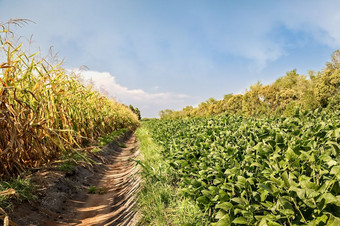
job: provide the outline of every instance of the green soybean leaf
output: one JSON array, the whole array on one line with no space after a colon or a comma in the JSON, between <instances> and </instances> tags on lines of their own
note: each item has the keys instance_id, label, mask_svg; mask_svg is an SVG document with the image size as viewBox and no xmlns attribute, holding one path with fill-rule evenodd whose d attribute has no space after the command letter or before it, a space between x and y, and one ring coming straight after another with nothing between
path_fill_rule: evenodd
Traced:
<instances>
[{"instance_id":1,"label":"green soybean leaf","mask_svg":"<svg viewBox=\"0 0 340 226\"><path fill-rule=\"evenodd\" d=\"M288 176L287 172L285 172L282 174L282 178L287 189L288 188L290 187L289 179L288 181Z\"/></svg>"},{"instance_id":2,"label":"green soybean leaf","mask_svg":"<svg viewBox=\"0 0 340 226\"><path fill-rule=\"evenodd\" d=\"M337 143L332 141L328 141L327 143L332 149L332 154L335 155L340 154L340 144Z\"/></svg>"},{"instance_id":3,"label":"green soybean leaf","mask_svg":"<svg viewBox=\"0 0 340 226\"><path fill-rule=\"evenodd\" d=\"M235 218L232 222L232 223L237 224L243 224L248 225L249 223L247 219L247 218L242 217L239 217Z\"/></svg>"},{"instance_id":4,"label":"green soybean leaf","mask_svg":"<svg viewBox=\"0 0 340 226\"><path fill-rule=\"evenodd\" d=\"M286 158L291 161L297 159L298 158L298 154L297 156L294 151L290 148L288 148L288 150L286 152Z\"/></svg>"},{"instance_id":5,"label":"green soybean leaf","mask_svg":"<svg viewBox=\"0 0 340 226\"><path fill-rule=\"evenodd\" d=\"M199 203L205 204L209 204L209 199L205 196L201 196L196 199Z\"/></svg>"},{"instance_id":6,"label":"green soybean leaf","mask_svg":"<svg viewBox=\"0 0 340 226\"><path fill-rule=\"evenodd\" d=\"M340 178L340 166L339 165L337 166L333 166L330 172L330 174L335 175L339 180Z\"/></svg>"},{"instance_id":7,"label":"green soybean leaf","mask_svg":"<svg viewBox=\"0 0 340 226\"><path fill-rule=\"evenodd\" d=\"M323 215L321 216L317 218L316 218L315 222L318 226L321 222L326 223L328 219L327 215Z\"/></svg>"},{"instance_id":8,"label":"green soybean leaf","mask_svg":"<svg viewBox=\"0 0 340 226\"><path fill-rule=\"evenodd\" d=\"M218 211L215 217L216 219L220 219L227 214L226 213L226 212L222 210L221 210L219 211Z\"/></svg>"},{"instance_id":9,"label":"green soybean leaf","mask_svg":"<svg viewBox=\"0 0 340 226\"><path fill-rule=\"evenodd\" d=\"M233 208L233 205L229 202L224 202L219 204L218 204L214 207L217 209L223 209L223 210L228 212L229 210Z\"/></svg>"},{"instance_id":10,"label":"green soybean leaf","mask_svg":"<svg viewBox=\"0 0 340 226\"><path fill-rule=\"evenodd\" d=\"M237 197L233 198L230 200L239 204L244 205L246 204L246 200L244 198Z\"/></svg>"},{"instance_id":11,"label":"green soybean leaf","mask_svg":"<svg viewBox=\"0 0 340 226\"><path fill-rule=\"evenodd\" d=\"M220 184L224 182L224 180L220 178L216 178L215 180L214 178L213 184L216 185Z\"/></svg>"},{"instance_id":12,"label":"green soybean leaf","mask_svg":"<svg viewBox=\"0 0 340 226\"><path fill-rule=\"evenodd\" d=\"M327 226L339 226L340 224L340 218L333 215L330 215L329 219L327 223Z\"/></svg>"},{"instance_id":13,"label":"green soybean leaf","mask_svg":"<svg viewBox=\"0 0 340 226\"><path fill-rule=\"evenodd\" d=\"M231 224L231 220L229 215L225 215L216 223L211 225L218 226L230 226Z\"/></svg>"},{"instance_id":14,"label":"green soybean leaf","mask_svg":"<svg viewBox=\"0 0 340 226\"><path fill-rule=\"evenodd\" d=\"M318 199L317 202L321 202L322 199L326 200L325 201L325 205L335 203L339 202L338 201L338 200L335 196L330 193L324 193L326 194L322 194Z\"/></svg>"},{"instance_id":15,"label":"green soybean leaf","mask_svg":"<svg viewBox=\"0 0 340 226\"><path fill-rule=\"evenodd\" d=\"M278 133L277 132L275 139L276 143L284 143L284 140L282 135Z\"/></svg>"},{"instance_id":16,"label":"green soybean leaf","mask_svg":"<svg viewBox=\"0 0 340 226\"><path fill-rule=\"evenodd\" d=\"M267 225L270 226L280 226L282 225L278 223L273 221L268 221Z\"/></svg>"},{"instance_id":17,"label":"green soybean leaf","mask_svg":"<svg viewBox=\"0 0 340 226\"><path fill-rule=\"evenodd\" d=\"M274 192L273 191L271 187L266 185L267 184L260 183L259 186L264 189L268 191L270 193Z\"/></svg>"}]
</instances>

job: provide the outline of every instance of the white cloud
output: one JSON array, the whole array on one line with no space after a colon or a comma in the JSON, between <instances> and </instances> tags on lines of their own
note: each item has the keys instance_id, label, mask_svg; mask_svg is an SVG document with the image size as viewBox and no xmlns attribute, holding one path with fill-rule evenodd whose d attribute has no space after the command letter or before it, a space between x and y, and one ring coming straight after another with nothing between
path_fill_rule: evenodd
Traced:
<instances>
[{"instance_id":1,"label":"white cloud","mask_svg":"<svg viewBox=\"0 0 340 226\"><path fill-rule=\"evenodd\" d=\"M94 84L96 89L100 90L101 89L105 90L109 95L113 97L118 101L128 105L131 104L136 107L140 109L143 117L156 117L159 111L167 108L180 109L184 107L188 102L192 101L193 97L185 94L176 94L168 92L149 93L141 89L130 89L117 83L116 78L107 72L90 71L69 70L81 74L85 80L92 80Z\"/></svg>"},{"instance_id":2,"label":"white cloud","mask_svg":"<svg viewBox=\"0 0 340 226\"><path fill-rule=\"evenodd\" d=\"M265 74L273 61L279 61L282 56L295 53L294 48L299 52L297 41L306 45L305 49L321 45L335 49L340 47L340 0L327 0L245 1L240 4L232 1L198 2L194 0L182 1L178 0L161 2L152 0L147 3L139 1L105 1L101 4L95 4L91 1L83 0L65 1L21 0L19 5L13 0L0 0L0 20L6 20L12 17L33 19L37 24L30 24L17 30L28 37L33 33L37 44L47 51L50 45L54 45L56 51L60 51L60 55L66 57L66 67L78 67L84 64L93 70L109 71L111 77L97 74L93 80L106 89L120 101L142 107L147 112L157 112L149 114L156 115L159 109L170 108L177 109L185 103L192 104L193 97L183 97L175 93L187 92L193 95L200 95L201 99L194 103L200 102L209 97L245 89L250 83L258 81L255 77ZM282 26L289 32L302 33L309 37L305 40L298 40L298 34L293 40L284 38L285 33L273 35ZM286 59L288 65L290 69L296 67L296 63ZM274 76L283 75L286 69L283 65L281 71ZM273 73L263 75L263 77L274 77ZM173 93L164 92L165 87ZM309 67L314 67L316 60ZM305 62L311 56L306 56ZM319 56L312 56L315 60Z\"/></svg>"},{"instance_id":3,"label":"white cloud","mask_svg":"<svg viewBox=\"0 0 340 226\"><path fill-rule=\"evenodd\" d=\"M279 18L283 21L288 28L295 30L301 30L305 31L309 33L320 42L325 44L333 48L340 48L340 31L339 27L340 21L340 16L339 12L340 8L340 1L336 0L320 1L315 1L308 1L310 2L302 1L295 1L293 5L282 5L281 10L287 12L283 14L277 14Z\"/></svg>"}]
</instances>

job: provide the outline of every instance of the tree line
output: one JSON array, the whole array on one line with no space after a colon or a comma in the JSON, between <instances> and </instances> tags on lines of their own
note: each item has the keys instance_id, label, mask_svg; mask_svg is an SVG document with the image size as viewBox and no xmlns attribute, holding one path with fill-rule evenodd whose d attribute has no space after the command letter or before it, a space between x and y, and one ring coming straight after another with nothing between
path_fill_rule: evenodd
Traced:
<instances>
[{"instance_id":1,"label":"tree line","mask_svg":"<svg viewBox=\"0 0 340 226\"><path fill-rule=\"evenodd\" d=\"M297 108L304 110L314 110L318 108L326 108L332 110L340 110L340 50L335 50L331 57L331 61L326 63L325 67L320 71L316 72L312 71L308 71L308 76L298 74L296 69L287 72L285 76L279 78L271 84L265 85L259 82L253 85L243 94L226 94L222 100L217 100L210 98L204 102L200 103L197 107L188 106L179 111L174 111L169 109L163 110L159 113L160 119L167 119L193 117L200 117L223 114L234 114L248 117L251 116L290 115L294 113Z\"/></svg>"},{"instance_id":2,"label":"tree line","mask_svg":"<svg viewBox=\"0 0 340 226\"><path fill-rule=\"evenodd\" d=\"M133 107L131 104L128 106L131 111L135 114L137 115L139 121L140 119L141 121L142 116L141 118L141 113L139 109L137 107Z\"/></svg>"}]
</instances>

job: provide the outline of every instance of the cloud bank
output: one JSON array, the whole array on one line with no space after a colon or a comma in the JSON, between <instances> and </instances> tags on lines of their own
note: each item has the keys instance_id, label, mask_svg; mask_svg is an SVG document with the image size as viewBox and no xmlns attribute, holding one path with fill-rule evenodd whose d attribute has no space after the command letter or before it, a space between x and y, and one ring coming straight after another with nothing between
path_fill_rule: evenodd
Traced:
<instances>
[{"instance_id":1,"label":"cloud bank","mask_svg":"<svg viewBox=\"0 0 340 226\"><path fill-rule=\"evenodd\" d=\"M69 70L76 73L80 73L86 81L93 82L95 89L104 91L110 96L115 98L119 102L129 105L130 104L140 109L143 117L155 117L158 115L159 111L168 108L176 108L176 109L184 107L188 102L193 101L194 97L184 94L176 94L168 92L159 92L155 93L147 92L141 89L130 89L126 87L121 85L117 82L115 77L108 72L89 71Z\"/></svg>"}]
</instances>

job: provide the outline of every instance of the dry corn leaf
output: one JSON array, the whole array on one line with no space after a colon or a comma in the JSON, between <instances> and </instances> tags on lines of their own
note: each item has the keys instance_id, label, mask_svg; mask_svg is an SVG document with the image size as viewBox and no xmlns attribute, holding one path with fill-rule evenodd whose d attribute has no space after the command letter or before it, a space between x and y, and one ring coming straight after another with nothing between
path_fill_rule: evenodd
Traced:
<instances>
[{"instance_id":1,"label":"dry corn leaf","mask_svg":"<svg viewBox=\"0 0 340 226\"><path fill-rule=\"evenodd\" d=\"M2 191L0 191L0 196L4 196L15 195L16 193L17 192L13 189L12 188Z\"/></svg>"}]
</instances>

